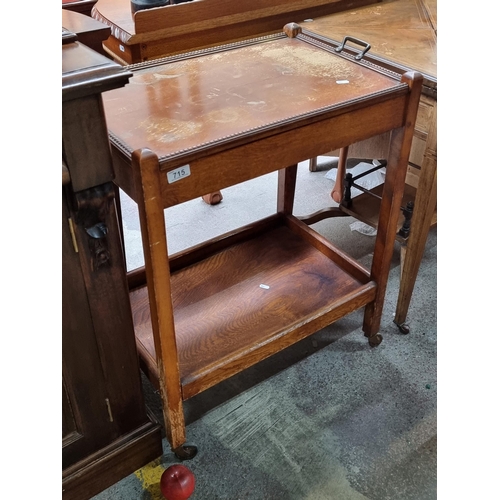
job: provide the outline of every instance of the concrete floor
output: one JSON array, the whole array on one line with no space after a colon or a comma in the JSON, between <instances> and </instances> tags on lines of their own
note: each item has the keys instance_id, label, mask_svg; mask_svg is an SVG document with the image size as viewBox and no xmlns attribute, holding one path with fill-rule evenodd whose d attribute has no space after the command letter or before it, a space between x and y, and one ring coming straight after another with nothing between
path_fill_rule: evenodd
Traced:
<instances>
[{"instance_id":1,"label":"concrete floor","mask_svg":"<svg viewBox=\"0 0 500 500\"><path fill-rule=\"evenodd\" d=\"M191 500L362 500L424 500L437 498L437 352L436 284L437 230L430 231L407 320L411 329L410 335L402 335L392 321L397 299L400 268L399 245L395 245L380 333L385 338L378 347L371 349L361 329L363 311L357 311L254 367L185 402L188 441L198 446L198 456L184 464L194 472L197 484ZM169 234L169 249L172 253L274 212L276 202L275 187L276 174L272 174L223 191L224 199L218 206L209 206L198 200L167 210L166 217ZM93 500L160 500L159 479L164 469L178 461L164 438L164 455L96 496ZM374 238L349 229L354 220L346 217L321 221L313 227L365 265L370 264ZM325 176L325 171L310 172L306 162L299 167L295 214L303 215L333 204L329 196L333 182ZM127 251L127 264L130 269L142 264L142 251L136 207L127 197L122 197ZM161 421L160 397L145 378L144 388L148 405Z\"/></svg>"}]
</instances>

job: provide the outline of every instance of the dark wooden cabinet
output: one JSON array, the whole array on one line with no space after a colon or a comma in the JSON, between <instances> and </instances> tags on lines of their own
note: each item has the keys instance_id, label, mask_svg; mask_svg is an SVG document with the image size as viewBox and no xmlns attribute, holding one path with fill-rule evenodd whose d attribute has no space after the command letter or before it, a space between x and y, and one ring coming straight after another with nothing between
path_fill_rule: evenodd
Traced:
<instances>
[{"instance_id":1,"label":"dark wooden cabinet","mask_svg":"<svg viewBox=\"0 0 500 500\"><path fill-rule=\"evenodd\" d=\"M101 92L126 85L130 75L124 68L73 40L72 34L63 31L62 64L62 375L62 487L64 500L88 499L162 454L160 425L149 416L144 402L125 272L124 259L116 208L112 166Z\"/></svg>"}]
</instances>

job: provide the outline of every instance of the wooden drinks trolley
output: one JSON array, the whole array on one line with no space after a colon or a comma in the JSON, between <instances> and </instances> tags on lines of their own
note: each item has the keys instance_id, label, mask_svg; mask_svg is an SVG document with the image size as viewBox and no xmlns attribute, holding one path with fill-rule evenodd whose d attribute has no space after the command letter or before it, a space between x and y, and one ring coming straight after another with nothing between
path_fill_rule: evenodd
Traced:
<instances>
[{"instance_id":1,"label":"wooden drinks trolley","mask_svg":"<svg viewBox=\"0 0 500 500\"><path fill-rule=\"evenodd\" d=\"M182 402L364 306L363 330L373 347L381 342L379 327L422 80L419 73L408 72L401 77L384 69L357 61L348 51L336 52L340 44L303 34L299 26L291 22L282 33L128 67L134 73L128 86L106 93L104 101L118 185L138 204L146 267L128 273L137 344L144 369L161 390L167 437L177 456L191 459L197 447L187 445ZM327 150L334 149L392 129L391 146L371 270L365 268L292 214L298 163ZM277 213L174 255L168 255L164 209L203 195L274 171L278 171Z\"/></svg>"}]
</instances>

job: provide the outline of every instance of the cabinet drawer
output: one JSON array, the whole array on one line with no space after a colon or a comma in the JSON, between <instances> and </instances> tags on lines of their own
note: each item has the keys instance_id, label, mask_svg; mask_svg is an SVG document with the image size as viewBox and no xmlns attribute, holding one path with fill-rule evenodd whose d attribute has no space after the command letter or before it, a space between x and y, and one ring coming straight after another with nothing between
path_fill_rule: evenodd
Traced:
<instances>
[{"instance_id":1,"label":"cabinet drawer","mask_svg":"<svg viewBox=\"0 0 500 500\"><path fill-rule=\"evenodd\" d=\"M424 133L428 132L430 125L430 120L432 119L435 102L422 94L417 113L416 124L416 130Z\"/></svg>"},{"instance_id":2,"label":"cabinet drawer","mask_svg":"<svg viewBox=\"0 0 500 500\"><path fill-rule=\"evenodd\" d=\"M410 164L421 166L423 162L424 155L426 148L427 138L427 134L422 132L416 129L413 137L409 160Z\"/></svg>"},{"instance_id":3,"label":"cabinet drawer","mask_svg":"<svg viewBox=\"0 0 500 500\"><path fill-rule=\"evenodd\" d=\"M417 116L415 129L412 144L409 160L409 164L407 172L406 183L416 188L418 185L418 181L420 169L423 163L425 153L427 147L428 133L431 127L431 120L435 119L434 109L436 101L422 95L419 106Z\"/></svg>"}]
</instances>

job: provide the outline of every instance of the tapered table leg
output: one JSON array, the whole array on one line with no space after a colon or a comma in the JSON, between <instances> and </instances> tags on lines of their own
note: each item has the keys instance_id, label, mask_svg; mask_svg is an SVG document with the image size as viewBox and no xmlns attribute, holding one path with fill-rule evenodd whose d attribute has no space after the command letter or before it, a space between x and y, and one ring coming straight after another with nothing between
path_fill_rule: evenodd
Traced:
<instances>
[{"instance_id":1,"label":"tapered table leg","mask_svg":"<svg viewBox=\"0 0 500 500\"><path fill-rule=\"evenodd\" d=\"M428 232L435 213L437 201L437 156L436 133L436 119L430 119L431 126L429 130L426 151L421 169L412 218L410 233L407 243L404 261L402 265L402 270L399 294L394 321L404 333L410 332L405 323L419 267L424 253ZM433 111L437 114L437 103Z\"/></svg>"}]
</instances>

